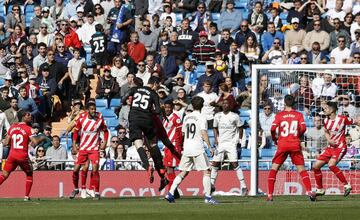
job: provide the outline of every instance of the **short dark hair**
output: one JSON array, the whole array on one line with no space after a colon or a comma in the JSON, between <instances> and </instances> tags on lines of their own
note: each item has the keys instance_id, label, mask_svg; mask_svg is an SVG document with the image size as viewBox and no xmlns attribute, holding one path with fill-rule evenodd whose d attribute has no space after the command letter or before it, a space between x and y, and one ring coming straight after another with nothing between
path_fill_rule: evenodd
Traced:
<instances>
[{"instance_id":1,"label":"short dark hair","mask_svg":"<svg viewBox=\"0 0 360 220\"><path fill-rule=\"evenodd\" d=\"M216 28L217 31L218 29L217 23L213 22L211 22L209 26L209 27L213 27Z\"/></svg>"},{"instance_id":2,"label":"short dark hair","mask_svg":"<svg viewBox=\"0 0 360 220\"><path fill-rule=\"evenodd\" d=\"M9 87L5 86L1 88L1 92L2 92L6 90L7 91L9 91Z\"/></svg>"},{"instance_id":3,"label":"short dark hair","mask_svg":"<svg viewBox=\"0 0 360 220\"><path fill-rule=\"evenodd\" d=\"M169 99L165 101L164 104L164 105L168 104L169 105L173 105L173 103L172 99Z\"/></svg>"},{"instance_id":4,"label":"short dark hair","mask_svg":"<svg viewBox=\"0 0 360 220\"><path fill-rule=\"evenodd\" d=\"M159 84L161 80L160 79L160 78L155 76L151 76L148 81L148 84L152 84L157 83Z\"/></svg>"},{"instance_id":5,"label":"short dark hair","mask_svg":"<svg viewBox=\"0 0 360 220\"><path fill-rule=\"evenodd\" d=\"M86 105L87 110L89 107L94 106L96 107L96 104L95 99L90 98L87 102Z\"/></svg>"},{"instance_id":6,"label":"short dark hair","mask_svg":"<svg viewBox=\"0 0 360 220\"><path fill-rule=\"evenodd\" d=\"M143 86L143 80L140 78L139 77L135 77L133 81L135 85L140 87Z\"/></svg>"},{"instance_id":7,"label":"short dark hair","mask_svg":"<svg viewBox=\"0 0 360 220\"><path fill-rule=\"evenodd\" d=\"M40 49L40 47L44 47L47 48L47 46L44 42L40 42L38 45L38 49Z\"/></svg>"},{"instance_id":8,"label":"short dark hair","mask_svg":"<svg viewBox=\"0 0 360 220\"><path fill-rule=\"evenodd\" d=\"M53 134L52 139L57 138L60 140L60 137L58 135L54 135Z\"/></svg>"},{"instance_id":9,"label":"short dark hair","mask_svg":"<svg viewBox=\"0 0 360 220\"><path fill-rule=\"evenodd\" d=\"M335 111L339 110L338 109L338 106L336 102L330 101L328 101L327 104L327 106L331 108Z\"/></svg>"},{"instance_id":10,"label":"short dark hair","mask_svg":"<svg viewBox=\"0 0 360 220\"><path fill-rule=\"evenodd\" d=\"M98 32L102 32L103 30L103 26L100 24L96 24L95 27L95 31Z\"/></svg>"},{"instance_id":11,"label":"short dark hair","mask_svg":"<svg viewBox=\"0 0 360 220\"><path fill-rule=\"evenodd\" d=\"M199 110L199 112L202 108L204 103L204 99L202 97L196 96L193 99L192 97L191 103L193 107L194 110Z\"/></svg>"},{"instance_id":12,"label":"short dark hair","mask_svg":"<svg viewBox=\"0 0 360 220\"><path fill-rule=\"evenodd\" d=\"M286 95L284 99L285 105L288 107L293 107L295 104L295 98L291 95Z\"/></svg>"}]
</instances>

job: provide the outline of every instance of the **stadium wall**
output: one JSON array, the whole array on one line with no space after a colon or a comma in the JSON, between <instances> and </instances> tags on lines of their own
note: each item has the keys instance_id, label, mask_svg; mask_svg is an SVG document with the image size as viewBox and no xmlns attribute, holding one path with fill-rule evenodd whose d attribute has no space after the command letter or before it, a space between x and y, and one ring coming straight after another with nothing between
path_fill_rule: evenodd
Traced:
<instances>
[{"instance_id":1,"label":"stadium wall","mask_svg":"<svg viewBox=\"0 0 360 220\"><path fill-rule=\"evenodd\" d=\"M149 183L147 173L143 171L100 171L101 181L101 187L100 191L102 197L113 197L164 196L164 191L160 193L157 191L159 180L157 177L152 185ZM72 173L69 171L38 171L34 173L34 183L30 197L51 198L67 197L71 192L73 188L72 183ZM304 194L305 190L299 182L297 173L294 171L279 171L278 176L278 181L276 183L275 194L284 195L288 195L292 194L297 195ZM0 188L0 198L23 198L25 189L25 176L23 172L19 171L12 173L8 180L4 182ZM239 184L235 171L220 171L216 185L216 190L225 192L226 195L240 194ZM180 186L180 194L188 196L203 196L202 181L202 172L191 172ZM332 172L327 171L323 171L324 179L324 185L327 190L327 194L340 194L344 191L341 184L333 174ZM345 171L345 175L349 179L353 189L352 193L356 194L360 194L360 173L355 171ZM259 171L259 192L266 192L268 171ZM250 171L244 171L245 180L247 185L250 186ZM312 182L314 185L314 178ZM89 183L89 177L87 183Z\"/></svg>"}]
</instances>

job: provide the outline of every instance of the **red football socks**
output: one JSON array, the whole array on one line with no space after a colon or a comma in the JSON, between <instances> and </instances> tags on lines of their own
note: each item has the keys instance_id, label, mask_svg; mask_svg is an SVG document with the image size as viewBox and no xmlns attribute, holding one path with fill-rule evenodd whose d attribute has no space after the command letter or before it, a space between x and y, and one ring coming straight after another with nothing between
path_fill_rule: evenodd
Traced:
<instances>
[{"instance_id":1,"label":"red football socks","mask_svg":"<svg viewBox=\"0 0 360 220\"><path fill-rule=\"evenodd\" d=\"M171 187L176 176L175 173L169 173L168 175L167 173L167 178L169 182L167 186L167 190L169 191Z\"/></svg>"},{"instance_id":2,"label":"red football socks","mask_svg":"<svg viewBox=\"0 0 360 220\"><path fill-rule=\"evenodd\" d=\"M95 189L93 190L97 193L99 192L100 180L100 176L98 171L93 171L91 174L91 179L90 181L91 189Z\"/></svg>"},{"instance_id":3,"label":"red football socks","mask_svg":"<svg viewBox=\"0 0 360 220\"><path fill-rule=\"evenodd\" d=\"M334 166L329 166L329 168L337 177L344 185L348 184L348 183L343 173L338 167Z\"/></svg>"},{"instance_id":4,"label":"red football socks","mask_svg":"<svg viewBox=\"0 0 360 220\"><path fill-rule=\"evenodd\" d=\"M81 173L81 187L82 189L86 189L87 174L87 171L82 170Z\"/></svg>"},{"instance_id":5,"label":"red football socks","mask_svg":"<svg viewBox=\"0 0 360 220\"><path fill-rule=\"evenodd\" d=\"M32 187L33 181L33 176L26 176L26 189L25 196L28 197L30 193Z\"/></svg>"},{"instance_id":6,"label":"red football socks","mask_svg":"<svg viewBox=\"0 0 360 220\"><path fill-rule=\"evenodd\" d=\"M307 171L304 170L300 172L300 177L301 175L302 180L307 192L310 192L311 190L311 184L309 176L307 172Z\"/></svg>"},{"instance_id":7,"label":"red football socks","mask_svg":"<svg viewBox=\"0 0 360 220\"><path fill-rule=\"evenodd\" d=\"M322 173L320 169L315 169L315 168L313 169L316 183L316 187L319 189L323 189L322 178Z\"/></svg>"},{"instance_id":8,"label":"red football socks","mask_svg":"<svg viewBox=\"0 0 360 220\"><path fill-rule=\"evenodd\" d=\"M277 171L272 169L271 169L269 173L268 180L268 195L273 195L275 182L276 180Z\"/></svg>"}]
</instances>

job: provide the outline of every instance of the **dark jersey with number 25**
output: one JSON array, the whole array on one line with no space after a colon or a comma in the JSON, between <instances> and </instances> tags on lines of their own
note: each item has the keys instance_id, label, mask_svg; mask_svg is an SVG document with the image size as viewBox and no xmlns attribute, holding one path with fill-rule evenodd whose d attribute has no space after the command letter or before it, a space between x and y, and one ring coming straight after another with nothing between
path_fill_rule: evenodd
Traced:
<instances>
[{"instance_id":1,"label":"dark jersey with number 25","mask_svg":"<svg viewBox=\"0 0 360 220\"><path fill-rule=\"evenodd\" d=\"M131 106L129 114L129 120L151 120L152 116L152 114L160 114L161 111L160 106L159 97L157 93L150 88L146 86L141 86L143 87L137 87L132 89L129 93L129 95L133 97Z\"/></svg>"},{"instance_id":2,"label":"dark jersey with number 25","mask_svg":"<svg viewBox=\"0 0 360 220\"><path fill-rule=\"evenodd\" d=\"M105 34L104 34L100 32L95 32L97 33L93 34L91 39L90 42L92 50L92 54L96 55L98 57L102 55L106 52L105 50L107 46L107 40Z\"/></svg>"}]
</instances>

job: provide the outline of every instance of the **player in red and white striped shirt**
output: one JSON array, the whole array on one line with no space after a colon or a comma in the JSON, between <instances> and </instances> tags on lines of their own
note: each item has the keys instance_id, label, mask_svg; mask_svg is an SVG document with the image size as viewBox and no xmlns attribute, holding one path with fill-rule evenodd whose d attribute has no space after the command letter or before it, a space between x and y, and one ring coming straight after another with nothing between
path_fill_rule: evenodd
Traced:
<instances>
[{"instance_id":1,"label":"player in red and white striped shirt","mask_svg":"<svg viewBox=\"0 0 360 220\"><path fill-rule=\"evenodd\" d=\"M96 111L96 107L95 102L90 100L87 104L87 111L80 114L78 118L75 123L73 138L73 154L77 153L77 157L73 173L73 182L75 189L72 194L79 194L78 184L80 167L85 164L89 159L92 165L92 169L90 183L91 188L90 192L95 199L100 199L99 189L100 183L100 178L98 170L99 160L99 150L105 150L106 145L108 138L108 132L107 127L103 118L102 114ZM100 136L101 132L105 135L103 140L101 143ZM81 133L80 138L80 143L77 145L78 138L79 132ZM93 195L92 190L96 191Z\"/></svg>"},{"instance_id":2,"label":"player in red and white striped shirt","mask_svg":"<svg viewBox=\"0 0 360 220\"><path fill-rule=\"evenodd\" d=\"M164 108L166 116L169 120L163 119L163 125L167 133L167 135L170 140L175 147L175 150L181 155L183 137L181 128L182 124L181 120L177 114L173 113L173 106L174 108L173 102L170 100L165 102ZM167 178L169 181L167 187L169 191L176 176L174 170L175 167L179 165L180 159L174 156L168 148L164 148L164 157L163 161L166 169L167 174ZM178 199L179 196L177 189L174 193Z\"/></svg>"},{"instance_id":3,"label":"player in red and white striped shirt","mask_svg":"<svg viewBox=\"0 0 360 220\"><path fill-rule=\"evenodd\" d=\"M336 114L337 110L337 103L333 102L328 102L324 108L324 112L327 117L324 122L325 136L329 144L326 148L318 157L313 167L316 183L317 188L316 195L325 195L325 190L323 189L321 167L328 163L330 169L338 178L344 185L344 196L349 195L351 190L351 185L347 181L344 175L340 169L336 165L343 157L347 153L347 148L345 140L345 132L346 126L354 123L352 119L346 116Z\"/></svg>"}]
</instances>

